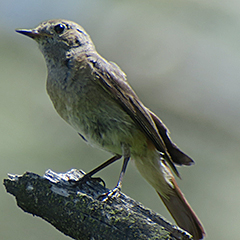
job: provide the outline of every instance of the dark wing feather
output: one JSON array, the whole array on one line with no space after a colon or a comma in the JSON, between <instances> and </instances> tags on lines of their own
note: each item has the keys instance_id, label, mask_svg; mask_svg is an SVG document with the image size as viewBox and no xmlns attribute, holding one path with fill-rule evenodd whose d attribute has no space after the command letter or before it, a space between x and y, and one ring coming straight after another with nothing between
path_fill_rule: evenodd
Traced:
<instances>
[{"instance_id":1,"label":"dark wing feather","mask_svg":"<svg viewBox=\"0 0 240 240\"><path fill-rule=\"evenodd\" d=\"M195 162L193 160L179 149L175 143L174 144L168 134L168 130L166 126L163 123L154 113L150 112L152 118L155 123L159 133L161 136L165 144L173 162L179 165L191 165Z\"/></svg>"},{"instance_id":2,"label":"dark wing feather","mask_svg":"<svg viewBox=\"0 0 240 240\"><path fill-rule=\"evenodd\" d=\"M99 83L112 97L116 99L121 106L130 116L133 120L153 143L158 151L164 154L164 158L168 163L179 178L180 176L168 152L165 144L156 127L155 123L152 118L149 111L140 101L135 93L129 85L126 80L125 75L121 70L116 64L110 63L103 59L98 56L92 55L88 57L89 62L92 63L92 67L93 73L96 77L96 79Z\"/></svg>"}]
</instances>

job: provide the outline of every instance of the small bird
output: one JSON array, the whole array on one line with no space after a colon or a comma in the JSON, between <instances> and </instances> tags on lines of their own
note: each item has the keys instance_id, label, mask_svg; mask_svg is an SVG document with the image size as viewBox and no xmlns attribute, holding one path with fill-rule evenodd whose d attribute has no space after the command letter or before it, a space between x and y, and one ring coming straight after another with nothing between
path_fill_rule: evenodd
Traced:
<instances>
[{"instance_id":1,"label":"small bird","mask_svg":"<svg viewBox=\"0 0 240 240\"><path fill-rule=\"evenodd\" d=\"M101 169L123 157L123 164L118 183L111 193L116 193L120 191L122 184L122 179L127 167L130 158L134 160L137 168L143 177L152 185L179 226L190 233L194 239L202 239L205 234L202 224L192 209L179 188L170 169L179 177L180 177L175 165L191 165L194 161L181 151L170 139L168 130L161 120L142 103L127 81L125 73L115 63L108 61L98 54L90 37L81 26L71 21L60 19L56 19L43 22L34 29L20 29L16 31L34 39L38 43L40 50L44 56L48 70L47 83L47 91L58 114L79 133L82 138L92 145L112 153L113 157L86 175L90 177Z\"/></svg>"}]
</instances>

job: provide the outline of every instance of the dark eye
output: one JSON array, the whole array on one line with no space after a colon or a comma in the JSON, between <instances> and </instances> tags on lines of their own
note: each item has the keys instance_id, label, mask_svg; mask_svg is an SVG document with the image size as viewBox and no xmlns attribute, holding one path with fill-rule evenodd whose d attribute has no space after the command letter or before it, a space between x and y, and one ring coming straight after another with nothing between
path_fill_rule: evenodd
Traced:
<instances>
[{"instance_id":1,"label":"dark eye","mask_svg":"<svg viewBox=\"0 0 240 240\"><path fill-rule=\"evenodd\" d=\"M61 24L59 24L55 26L54 29L57 34L61 34L64 30L65 29L65 25Z\"/></svg>"}]
</instances>

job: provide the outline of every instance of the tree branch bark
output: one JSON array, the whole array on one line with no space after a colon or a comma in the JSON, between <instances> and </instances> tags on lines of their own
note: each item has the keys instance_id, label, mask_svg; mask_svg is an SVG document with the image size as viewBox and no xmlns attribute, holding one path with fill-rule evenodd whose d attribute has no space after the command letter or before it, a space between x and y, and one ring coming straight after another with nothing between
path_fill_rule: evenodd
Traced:
<instances>
[{"instance_id":1,"label":"tree branch bark","mask_svg":"<svg viewBox=\"0 0 240 240\"><path fill-rule=\"evenodd\" d=\"M43 177L36 174L28 172L22 175L9 175L9 178L4 180L6 191L15 196L18 206L26 212L39 216L51 224L64 234L78 240L93 239L97 240L106 239L111 240L154 239L183 240L192 239L190 235L176 226L171 224L165 220L158 214L146 208L138 202L121 193L117 197L113 197L103 202L98 196L105 193L110 190L107 189L97 181L92 180L78 184L73 181L79 180L85 174L83 172L73 169L66 173L58 173L48 170Z\"/></svg>"}]
</instances>

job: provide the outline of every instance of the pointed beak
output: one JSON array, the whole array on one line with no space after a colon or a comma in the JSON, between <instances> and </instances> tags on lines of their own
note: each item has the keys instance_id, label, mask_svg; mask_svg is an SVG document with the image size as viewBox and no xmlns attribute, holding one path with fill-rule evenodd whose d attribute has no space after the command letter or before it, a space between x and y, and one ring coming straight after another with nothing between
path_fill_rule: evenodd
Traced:
<instances>
[{"instance_id":1,"label":"pointed beak","mask_svg":"<svg viewBox=\"0 0 240 240\"><path fill-rule=\"evenodd\" d=\"M25 35L34 39L40 36L39 32L37 30L31 29L16 29L16 33L17 32L21 34Z\"/></svg>"}]
</instances>

